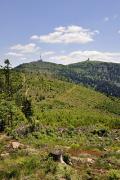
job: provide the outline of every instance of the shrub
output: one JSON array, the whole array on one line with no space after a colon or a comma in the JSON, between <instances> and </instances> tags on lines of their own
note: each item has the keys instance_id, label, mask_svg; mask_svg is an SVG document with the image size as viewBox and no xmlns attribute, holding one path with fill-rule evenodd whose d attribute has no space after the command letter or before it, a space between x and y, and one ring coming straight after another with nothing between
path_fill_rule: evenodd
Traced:
<instances>
[{"instance_id":1,"label":"shrub","mask_svg":"<svg viewBox=\"0 0 120 180\"><path fill-rule=\"evenodd\" d=\"M13 179L14 178L19 179L20 174L20 170L19 167L13 166L15 167L8 167L8 169L6 170L1 170L0 173L0 179Z\"/></svg>"},{"instance_id":2,"label":"shrub","mask_svg":"<svg viewBox=\"0 0 120 180\"><path fill-rule=\"evenodd\" d=\"M45 166L45 172L46 174L49 173L55 174L57 170L56 164L50 156L47 160L47 162Z\"/></svg>"},{"instance_id":3,"label":"shrub","mask_svg":"<svg viewBox=\"0 0 120 180\"><path fill-rule=\"evenodd\" d=\"M109 171L108 174L108 180L119 180L120 178L120 171L119 170L115 170L113 169Z\"/></svg>"},{"instance_id":4,"label":"shrub","mask_svg":"<svg viewBox=\"0 0 120 180\"><path fill-rule=\"evenodd\" d=\"M39 101L45 100L45 96L44 95L40 95L39 97Z\"/></svg>"}]
</instances>

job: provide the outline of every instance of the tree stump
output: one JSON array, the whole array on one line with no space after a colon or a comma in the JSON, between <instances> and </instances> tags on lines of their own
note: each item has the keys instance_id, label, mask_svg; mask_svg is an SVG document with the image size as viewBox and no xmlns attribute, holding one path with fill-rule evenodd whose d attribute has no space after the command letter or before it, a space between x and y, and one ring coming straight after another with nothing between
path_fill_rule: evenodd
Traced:
<instances>
[{"instance_id":1,"label":"tree stump","mask_svg":"<svg viewBox=\"0 0 120 180\"><path fill-rule=\"evenodd\" d=\"M63 164L65 164L64 160L63 159L63 151L59 150L53 150L53 151L49 153L49 157L52 157L54 161L57 161Z\"/></svg>"}]
</instances>

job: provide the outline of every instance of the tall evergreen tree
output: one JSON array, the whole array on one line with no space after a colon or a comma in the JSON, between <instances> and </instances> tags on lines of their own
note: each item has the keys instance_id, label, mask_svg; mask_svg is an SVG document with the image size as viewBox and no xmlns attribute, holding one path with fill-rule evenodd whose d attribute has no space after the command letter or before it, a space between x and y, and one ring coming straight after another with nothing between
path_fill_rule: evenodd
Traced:
<instances>
[{"instance_id":1,"label":"tall evergreen tree","mask_svg":"<svg viewBox=\"0 0 120 180\"><path fill-rule=\"evenodd\" d=\"M11 94L11 87L10 83L11 85L10 80L10 62L7 58L4 62L5 64L4 70L5 78L5 91L6 93L10 98Z\"/></svg>"},{"instance_id":2,"label":"tall evergreen tree","mask_svg":"<svg viewBox=\"0 0 120 180\"><path fill-rule=\"evenodd\" d=\"M22 104L22 111L25 115L26 118L30 120L31 118L33 113L32 112L32 108L31 101L26 98L28 97L24 97Z\"/></svg>"}]
</instances>

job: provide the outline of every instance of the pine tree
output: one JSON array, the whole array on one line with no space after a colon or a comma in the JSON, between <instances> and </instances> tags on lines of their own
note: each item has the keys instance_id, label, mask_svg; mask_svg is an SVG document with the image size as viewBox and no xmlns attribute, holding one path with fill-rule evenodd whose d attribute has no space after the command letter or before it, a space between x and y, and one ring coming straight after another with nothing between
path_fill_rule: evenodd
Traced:
<instances>
[{"instance_id":1,"label":"pine tree","mask_svg":"<svg viewBox=\"0 0 120 180\"><path fill-rule=\"evenodd\" d=\"M32 108L31 101L26 98L28 97L24 97L22 104L22 111L24 114L26 118L30 120L32 116L33 112L32 114Z\"/></svg>"},{"instance_id":2,"label":"pine tree","mask_svg":"<svg viewBox=\"0 0 120 180\"><path fill-rule=\"evenodd\" d=\"M11 91L10 78L10 62L7 58L4 62L5 64L4 70L5 78L5 91L8 97L12 96L11 95Z\"/></svg>"}]
</instances>

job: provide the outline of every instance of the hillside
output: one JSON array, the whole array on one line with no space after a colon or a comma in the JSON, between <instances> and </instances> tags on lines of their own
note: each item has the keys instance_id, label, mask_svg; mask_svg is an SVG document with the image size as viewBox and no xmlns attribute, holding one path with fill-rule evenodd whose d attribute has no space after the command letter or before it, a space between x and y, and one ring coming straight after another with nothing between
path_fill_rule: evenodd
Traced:
<instances>
[{"instance_id":1,"label":"hillside","mask_svg":"<svg viewBox=\"0 0 120 180\"><path fill-rule=\"evenodd\" d=\"M98 91L105 93L106 95L120 97L120 64L110 63L101 62L91 61L86 61L78 63L67 65L66 66L53 63L46 62L40 61L35 61L37 62L26 63L28 64L23 64L15 68L18 70L29 72L35 72L48 73L52 74L58 78L74 82L78 84L84 84L85 86L89 86L93 88Z\"/></svg>"},{"instance_id":2,"label":"hillside","mask_svg":"<svg viewBox=\"0 0 120 180\"><path fill-rule=\"evenodd\" d=\"M60 72L59 71L63 69L63 71L65 67L66 68L64 65L58 64L47 62L41 61L43 60L40 60L32 62L28 63L25 63L20 65L15 68L16 70L20 70L24 72L36 72L47 73L51 73L55 74L56 72L56 74Z\"/></svg>"},{"instance_id":3,"label":"hillside","mask_svg":"<svg viewBox=\"0 0 120 180\"><path fill-rule=\"evenodd\" d=\"M78 77L78 82L83 82L83 84L87 84L93 87L97 90L101 92L103 92L107 94L108 95L120 97L120 64L111 63L99 62L91 61L87 61L85 62L77 63L67 66L76 72L77 72L79 79ZM73 78L74 80L74 77Z\"/></svg>"},{"instance_id":4,"label":"hillside","mask_svg":"<svg viewBox=\"0 0 120 180\"><path fill-rule=\"evenodd\" d=\"M28 75L26 75L26 83L25 88L27 89L27 96L33 101L36 112L35 114L39 112L39 111L43 111L45 115L45 113L49 113L49 118L53 119L54 115L56 120L57 117L60 109L60 114L65 112L66 116L71 116L71 123L73 123L72 118L75 122L74 112L77 115L78 112L78 118L80 120L79 116L83 115L82 119L86 119L87 119L88 116L91 117L89 122L88 120L85 123L91 124L93 120L95 116L99 116L95 118L98 119L102 119L103 123L107 123L107 121L103 119L103 113L109 119L113 116L115 120L116 119L118 115L118 118L120 114L119 105L120 107L119 100L115 99L111 99L102 94L98 93L91 89L86 88L82 86L77 85L56 79L49 75L42 75L38 73L31 73ZM63 121L65 122L66 117L65 120L60 120L60 124ZM43 119L48 116L47 115L43 117L40 119ZM26 91L24 88L23 88L23 91ZM85 114L81 113L85 111ZM92 123L98 123L95 119L96 122ZM83 120L82 124L85 121ZM51 114L51 118L50 117L50 113Z\"/></svg>"},{"instance_id":5,"label":"hillside","mask_svg":"<svg viewBox=\"0 0 120 180\"><path fill-rule=\"evenodd\" d=\"M23 178L32 179L43 179L47 180L64 178L65 179L86 179L91 178L106 179L113 177L119 177L119 168L120 164L119 159L119 144L120 112L120 103L119 99L113 98L112 99L100 93L88 88L64 81L58 79L49 74L43 74L36 72L29 72L25 73L22 73L22 86L17 93L14 94L14 100L5 103L1 95L0 108L0 117L2 118L3 112L7 113L9 105L11 110L13 119L13 128L6 128L6 133L12 136L9 137L4 134L0 134L0 152L1 156L0 169L0 179L10 179L12 178L17 179ZM26 96L31 101L33 114L31 119L27 119L21 110L21 104L22 96ZM55 161L49 157L49 153L57 149L63 150L65 164ZM31 120L34 122L34 128L31 128ZM19 76L17 76L17 81Z\"/></svg>"}]
</instances>

